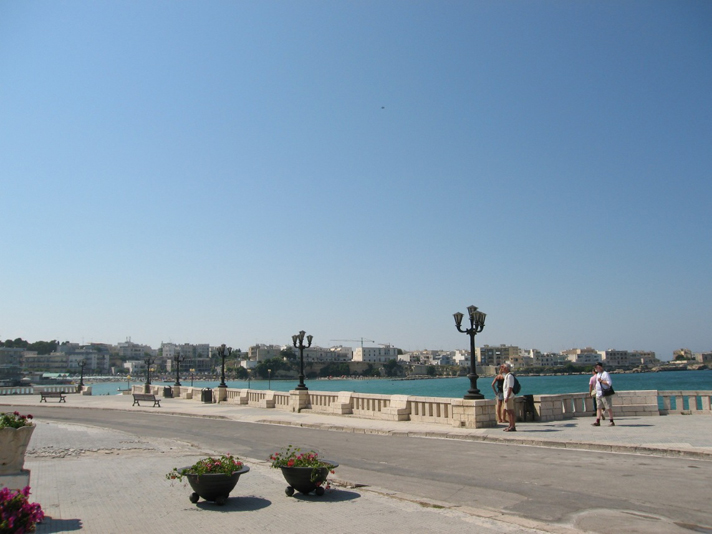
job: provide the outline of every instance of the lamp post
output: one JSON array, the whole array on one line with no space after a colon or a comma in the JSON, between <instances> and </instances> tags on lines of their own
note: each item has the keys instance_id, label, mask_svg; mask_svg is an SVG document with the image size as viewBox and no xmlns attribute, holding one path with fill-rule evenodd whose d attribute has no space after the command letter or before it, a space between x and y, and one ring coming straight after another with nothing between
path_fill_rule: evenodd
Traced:
<instances>
[{"instance_id":1,"label":"lamp post","mask_svg":"<svg viewBox=\"0 0 712 534\"><path fill-rule=\"evenodd\" d=\"M268 390L271 390L271 369L272 368L268 369Z\"/></svg>"},{"instance_id":2,"label":"lamp post","mask_svg":"<svg viewBox=\"0 0 712 534\"><path fill-rule=\"evenodd\" d=\"M77 388L78 392L81 392L84 386L83 380L84 372L84 368L86 364L86 360L82 360L77 363L80 367L80 381Z\"/></svg>"},{"instance_id":3,"label":"lamp post","mask_svg":"<svg viewBox=\"0 0 712 534\"><path fill-rule=\"evenodd\" d=\"M175 364L176 368L176 380L174 384L176 386L181 386L180 379L179 380L180 368L180 363L184 361L186 357L179 355L181 354L175 354L172 358Z\"/></svg>"},{"instance_id":4,"label":"lamp post","mask_svg":"<svg viewBox=\"0 0 712 534\"><path fill-rule=\"evenodd\" d=\"M227 387L225 380L225 358L230 356L232 352L232 347L227 347L223 343L217 350L218 356L222 359L221 370L221 381L218 387Z\"/></svg>"},{"instance_id":5,"label":"lamp post","mask_svg":"<svg viewBox=\"0 0 712 534\"><path fill-rule=\"evenodd\" d=\"M144 393L150 393L151 380L150 379L151 366L153 365L154 361L153 357L147 356L144 361L146 368L146 381L144 385Z\"/></svg>"},{"instance_id":6,"label":"lamp post","mask_svg":"<svg viewBox=\"0 0 712 534\"><path fill-rule=\"evenodd\" d=\"M303 356L303 352L305 348L309 348L312 343L313 336L311 335L306 336L308 343L305 347L303 342L305 337L305 331L301 330L297 335L292 335L293 343L294 347L299 349L300 353L300 364L299 385L294 389L299 390L308 390L304 383Z\"/></svg>"},{"instance_id":7,"label":"lamp post","mask_svg":"<svg viewBox=\"0 0 712 534\"><path fill-rule=\"evenodd\" d=\"M195 369L193 368L190 369L191 375L191 387L193 387L194 375Z\"/></svg>"},{"instance_id":8,"label":"lamp post","mask_svg":"<svg viewBox=\"0 0 712 534\"><path fill-rule=\"evenodd\" d=\"M471 371L468 375L471 385L467 393L463 398L466 399L484 399L484 395L482 395L477 387L477 379L479 378L476 372L475 347L475 336L482 331L485 325L486 314L478 310L477 306L468 306L468 311L471 327L465 330L462 329L461 326L464 315L459 312L455 313L454 317L457 330L470 336L470 355Z\"/></svg>"}]
</instances>

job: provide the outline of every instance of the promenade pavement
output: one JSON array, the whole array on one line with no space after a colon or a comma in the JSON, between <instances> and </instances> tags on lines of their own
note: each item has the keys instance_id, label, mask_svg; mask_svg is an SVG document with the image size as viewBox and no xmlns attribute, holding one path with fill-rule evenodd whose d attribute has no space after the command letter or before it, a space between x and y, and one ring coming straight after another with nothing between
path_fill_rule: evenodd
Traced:
<instances>
[{"instance_id":1,"label":"promenade pavement","mask_svg":"<svg viewBox=\"0 0 712 534\"><path fill-rule=\"evenodd\" d=\"M467 509L419 499L373 487L357 487L335 474L333 488L322 497L298 495L289 499L284 493L286 485L279 470L270 469L264 459L243 458L251 470L241 478L225 507L201 501L196 505L187 500L192 490L183 483L166 480L164 476L173 467L188 465L214 451L197 449L194 445L171 440L150 439L114 430L45 420L38 420L24 467L31 470L32 501L40 502L48 517L37 529L38 534L81 531L89 533L164 532L174 533L226 529L248 532L310 532L324 530L347 533L394 532L476 532L484 534L518 532L581 532L573 526L551 525L485 510ZM41 406L68 406L76 409L137 410L141 412L224 418L231 420L313 427L329 431L374 433L448 439L498 440L530 446L578 448L637 454L687 457L712 460L712 430L709 417L703 415L621 418L615 427L591 427L593 417L548 423L518 423L518 433L503 433L501 428L471 430L405 422L390 422L308 413L299 414L227 404L206 404L178 399L161 399L162 408L132 406L131 396L69 396L66 405L51 401ZM0 412L15 409L30 414L32 406L38 406L39 396L0 397Z\"/></svg>"}]
</instances>

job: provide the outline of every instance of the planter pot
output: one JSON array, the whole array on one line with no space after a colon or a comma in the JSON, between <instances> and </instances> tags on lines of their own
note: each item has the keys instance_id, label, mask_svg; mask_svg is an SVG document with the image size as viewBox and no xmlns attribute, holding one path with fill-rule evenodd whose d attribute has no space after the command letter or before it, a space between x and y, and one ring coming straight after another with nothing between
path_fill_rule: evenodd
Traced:
<instances>
[{"instance_id":1,"label":"planter pot","mask_svg":"<svg viewBox=\"0 0 712 534\"><path fill-rule=\"evenodd\" d=\"M289 496L292 496L296 490L303 494L308 494L314 490L318 496L323 495L324 491L323 485L326 481L329 471L338 467L337 463L328 461L330 467L326 467L315 469L311 467L280 467L283 475L289 485L284 492Z\"/></svg>"},{"instance_id":2,"label":"planter pot","mask_svg":"<svg viewBox=\"0 0 712 534\"><path fill-rule=\"evenodd\" d=\"M35 425L16 428L4 428L0 429L0 475L13 474L19 473L24 466L25 454L35 427Z\"/></svg>"},{"instance_id":3,"label":"planter pot","mask_svg":"<svg viewBox=\"0 0 712 534\"><path fill-rule=\"evenodd\" d=\"M241 475L249 471L249 466L244 466L241 470L235 472L231 475L217 473L197 475L193 474L187 474L186 476L190 485L194 491L189 497L191 502L197 503L200 497L208 501L213 501L219 505L225 504L230 493L236 485Z\"/></svg>"}]
</instances>

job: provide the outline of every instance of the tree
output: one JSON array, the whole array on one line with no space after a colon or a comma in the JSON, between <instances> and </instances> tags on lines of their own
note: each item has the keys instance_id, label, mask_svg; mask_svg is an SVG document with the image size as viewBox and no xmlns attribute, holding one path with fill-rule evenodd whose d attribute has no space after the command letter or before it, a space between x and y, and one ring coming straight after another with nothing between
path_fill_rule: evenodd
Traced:
<instances>
[{"instance_id":1,"label":"tree","mask_svg":"<svg viewBox=\"0 0 712 534\"><path fill-rule=\"evenodd\" d=\"M401 367L397 360L392 359L384 364L384 369L387 377L392 377L397 376L401 374Z\"/></svg>"},{"instance_id":2,"label":"tree","mask_svg":"<svg viewBox=\"0 0 712 534\"><path fill-rule=\"evenodd\" d=\"M426 370L427 375L430 376L436 376L437 372L437 370L435 366L433 365L429 365Z\"/></svg>"},{"instance_id":3,"label":"tree","mask_svg":"<svg viewBox=\"0 0 712 534\"><path fill-rule=\"evenodd\" d=\"M268 378L270 375L269 371L271 368L272 376L274 376L280 370L290 371L293 367L290 363L286 362L280 357L275 357L270 359L259 362L255 369L256 374L264 379Z\"/></svg>"},{"instance_id":4,"label":"tree","mask_svg":"<svg viewBox=\"0 0 712 534\"><path fill-rule=\"evenodd\" d=\"M329 362L323 367L321 369L318 374L321 377L350 375L350 368L348 363L342 362Z\"/></svg>"},{"instance_id":5,"label":"tree","mask_svg":"<svg viewBox=\"0 0 712 534\"><path fill-rule=\"evenodd\" d=\"M289 361L296 361L297 355L291 347L289 347L285 349L280 351L280 357L287 359Z\"/></svg>"},{"instance_id":6,"label":"tree","mask_svg":"<svg viewBox=\"0 0 712 534\"><path fill-rule=\"evenodd\" d=\"M238 366L235 371L236 379L240 380L244 380L248 378L249 374L246 368L242 367L243 366Z\"/></svg>"}]
</instances>

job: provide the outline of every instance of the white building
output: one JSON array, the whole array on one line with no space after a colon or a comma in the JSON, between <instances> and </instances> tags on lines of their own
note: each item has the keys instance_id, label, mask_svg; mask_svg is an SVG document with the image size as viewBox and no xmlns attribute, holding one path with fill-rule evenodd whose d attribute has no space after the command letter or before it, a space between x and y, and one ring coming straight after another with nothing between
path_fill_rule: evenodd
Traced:
<instances>
[{"instance_id":1,"label":"white building","mask_svg":"<svg viewBox=\"0 0 712 534\"><path fill-rule=\"evenodd\" d=\"M350 347L337 346L329 348L315 347L304 348L304 361L321 362L347 362L352 361L352 357L353 353ZM298 356L298 350L294 349L294 351Z\"/></svg>"},{"instance_id":2,"label":"white building","mask_svg":"<svg viewBox=\"0 0 712 534\"><path fill-rule=\"evenodd\" d=\"M119 342L117 345L118 352L121 358L125 360L137 360L146 357L146 354L153 356L157 356L157 350L147 345L142 345L134 343L129 339L125 342Z\"/></svg>"},{"instance_id":3,"label":"white building","mask_svg":"<svg viewBox=\"0 0 712 534\"><path fill-rule=\"evenodd\" d=\"M251 361L262 361L271 359L277 357L279 357L283 347L279 345L271 345L259 344L248 347L248 359Z\"/></svg>"},{"instance_id":4,"label":"white building","mask_svg":"<svg viewBox=\"0 0 712 534\"><path fill-rule=\"evenodd\" d=\"M562 351L562 354L566 356L567 360L575 365L592 365L601 360L601 356L598 351L590 347L587 347L583 349L570 349Z\"/></svg>"},{"instance_id":5,"label":"white building","mask_svg":"<svg viewBox=\"0 0 712 534\"><path fill-rule=\"evenodd\" d=\"M353 361L375 363L385 363L392 359L397 360L399 351L397 348L390 345L384 345L380 347L359 347L353 350Z\"/></svg>"}]
</instances>

